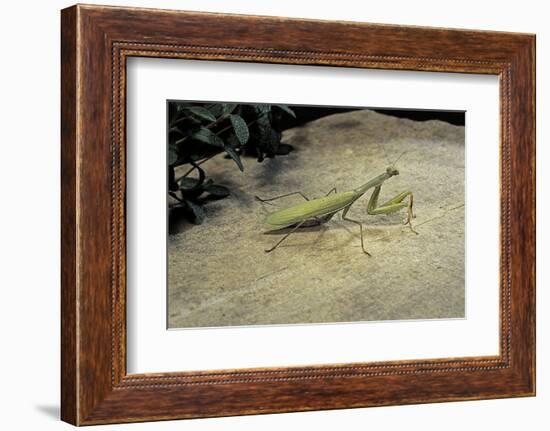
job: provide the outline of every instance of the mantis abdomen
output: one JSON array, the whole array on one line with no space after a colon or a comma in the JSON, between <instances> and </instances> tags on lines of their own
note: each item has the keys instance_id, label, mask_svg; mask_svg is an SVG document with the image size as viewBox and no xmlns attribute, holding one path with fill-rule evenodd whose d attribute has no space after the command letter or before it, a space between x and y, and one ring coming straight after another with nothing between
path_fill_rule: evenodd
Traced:
<instances>
[{"instance_id":1,"label":"mantis abdomen","mask_svg":"<svg viewBox=\"0 0 550 431\"><path fill-rule=\"evenodd\" d=\"M284 228L302 222L306 219L320 217L337 212L348 206L358 197L356 192L352 191L346 191L315 199L284 209L275 212L269 215L264 223L267 230L275 230Z\"/></svg>"}]
</instances>

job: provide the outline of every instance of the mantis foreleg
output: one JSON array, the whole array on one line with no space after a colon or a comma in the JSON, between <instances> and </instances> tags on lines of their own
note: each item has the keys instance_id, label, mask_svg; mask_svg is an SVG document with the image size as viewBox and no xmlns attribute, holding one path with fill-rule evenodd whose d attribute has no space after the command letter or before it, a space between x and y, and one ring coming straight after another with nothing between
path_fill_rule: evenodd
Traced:
<instances>
[{"instance_id":1,"label":"mantis foreleg","mask_svg":"<svg viewBox=\"0 0 550 431\"><path fill-rule=\"evenodd\" d=\"M363 224L360 222L356 220L346 217L347 213L350 209L351 205L347 207L346 207L343 212L341 217L344 220L352 222L360 226L361 245L363 252L369 256L371 256L371 255L364 247L363 228Z\"/></svg>"},{"instance_id":2,"label":"mantis foreleg","mask_svg":"<svg viewBox=\"0 0 550 431\"><path fill-rule=\"evenodd\" d=\"M367 209L368 214L373 215L390 214L398 211L404 208L408 208L408 216L404 224L408 225L412 232L418 234L413 227L411 221L414 216L413 213L413 194L409 191L405 191L397 195L393 198L378 206L378 199L381 187L382 186L376 186L368 202ZM402 203L407 197L409 198L407 203Z\"/></svg>"}]
</instances>

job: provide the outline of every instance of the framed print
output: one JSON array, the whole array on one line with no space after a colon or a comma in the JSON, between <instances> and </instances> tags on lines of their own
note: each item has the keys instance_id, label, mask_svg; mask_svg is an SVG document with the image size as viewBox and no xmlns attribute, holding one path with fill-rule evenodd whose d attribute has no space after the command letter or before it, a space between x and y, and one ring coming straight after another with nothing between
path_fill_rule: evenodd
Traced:
<instances>
[{"instance_id":1,"label":"framed print","mask_svg":"<svg viewBox=\"0 0 550 431\"><path fill-rule=\"evenodd\" d=\"M535 36L523 34L79 5L62 10L62 420L81 425L527 396L535 395Z\"/></svg>"}]
</instances>

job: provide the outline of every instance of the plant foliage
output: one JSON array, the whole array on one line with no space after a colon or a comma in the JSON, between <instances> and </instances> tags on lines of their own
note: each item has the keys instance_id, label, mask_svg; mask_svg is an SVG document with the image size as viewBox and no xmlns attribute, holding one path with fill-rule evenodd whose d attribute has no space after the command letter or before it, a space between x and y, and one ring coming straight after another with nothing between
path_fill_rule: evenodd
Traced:
<instances>
[{"instance_id":1,"label":"plant foliage","mask_svg":"<svg viewBox=\"0 0 550 431\"><path fill-rule=\"evenodd\" d=\"M219 154L224 154L240 171L244 171L243 157L249 156L254 157L260 162L267 158L288 154L293 148L289 145L281 143L281 121L284 116L296 117L294 111L285 105L176 102L169 102L168 107L169 123L168 142L169 194L172 198L170 206L171 215L182 214L196 224L202 223L205 217L203 205L210 199L221 199L230 195L230 189L207 177L205 170L201 165ZM181 176L175 176L176 168L183 165L187 168Z\"/></svg>"}]
</instances>

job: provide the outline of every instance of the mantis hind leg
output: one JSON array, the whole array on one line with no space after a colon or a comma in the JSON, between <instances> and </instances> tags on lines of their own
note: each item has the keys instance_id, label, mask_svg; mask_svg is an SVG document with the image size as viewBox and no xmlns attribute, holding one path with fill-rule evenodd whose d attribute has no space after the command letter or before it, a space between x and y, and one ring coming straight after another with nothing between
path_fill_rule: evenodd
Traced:
<instances>
[{"instance_id":1,"label":"mantis hind leg","mask_svg":"<svg viewBox=\"0 0 550 431\"><path fill-rule=\"evenodd\" d=\"M418 234L414 229L411 221L414 217L413 210L413 194L409 191L405 191L397 195L379 206L378 205L378 199L381 187L382 186L376 186L369 200L367 208L368 214L373 215L390 214L398 211L404 208L407 208L408 214L407 218L403 224L408 225L412 232ZM406 203L402 202L408 197L408 202Z\"/></svg>"},{"instance_id":2,"label":"mantis hind leg","mask_svg":"<svg viewBox=\"0 0 550 431\"><path fill-rule=\"evenodd\" d=\"M295 191L297 192L293 192L274 197L265 199L255 196L255 199L263 203L267 203L271 201L286 197L288 197L294 195L299 195L304 199L309 202L309 198L299 191Z\"/></svg>"},{"instance_id":3,"label":"mantis hind leg","mask_svg":"<svg viewBox=\"0 0 550 431\"><path fill-rule=\"evenodd\" d=\"M364 246L363 225L361 222L347 217L347 212L349 211L350 207L351 206L347 206L344 210L342 214L342 219L353 223L359 225L360 229L361 245L363 252L369 256L371 256L371 254L366 250Z\"/></svg>"},{"instance_id":4,"label":"mantis hind leg","mask_svg":"<svg viewBox=\"0 0 550 431\"><path fill-rule=\"evenodd\" d=\"M263 203L267 203L274 200L295 195L300 195L304 200L309 201L310 199L301 192L299 191L295 191L297 192L293 192L277 196L270 198L264 199L257 196L255 196L255 199ZM332 193L336 193L336 187L335 187L329 191L325 196L327 196L331 194Z\"/></svg>"},{"instance_id":5,"label":"mantis hind leg","mask_svg":"<svg viewBox=\"0 0 550 431\"><path fill-rule=\"evenodd\" d=\"M265 249L265 252L268 253L274 250L286 239L293 233L301 226L305 223L306 220L305 220L292 227L294 228L290 231L282 238L272 247L268 249Z\"/></svg>"}]
</instances>

